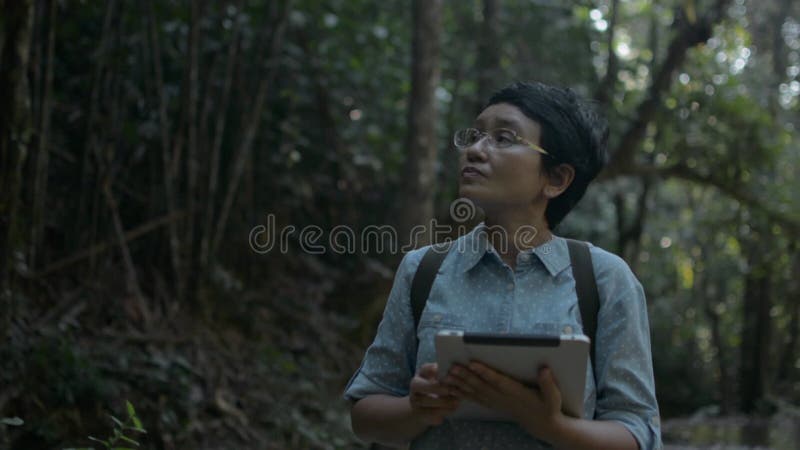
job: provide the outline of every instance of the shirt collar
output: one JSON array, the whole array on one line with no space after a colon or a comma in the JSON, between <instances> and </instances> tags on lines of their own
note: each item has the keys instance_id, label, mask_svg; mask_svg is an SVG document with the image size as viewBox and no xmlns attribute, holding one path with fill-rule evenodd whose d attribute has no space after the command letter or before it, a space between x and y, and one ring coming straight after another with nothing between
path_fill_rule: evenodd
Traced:
<instances>
[{"instance_id":1,"label":"shirt collar","mask_svg":"<svg viewBox=\"0 0 800 450\"><path fill-rule=\"evenodd\" d=\"M459 260L461 272L466 272L473 268L490 250L490 246L487 236L487 226L482 222L462 238L462 244L455 249L463 255ZM551 275L555 276L570 265L569 253L566 241L562 238L554 235L552 239L536 247L522 252L536 255Z\"/></svg>"}]
</instances>

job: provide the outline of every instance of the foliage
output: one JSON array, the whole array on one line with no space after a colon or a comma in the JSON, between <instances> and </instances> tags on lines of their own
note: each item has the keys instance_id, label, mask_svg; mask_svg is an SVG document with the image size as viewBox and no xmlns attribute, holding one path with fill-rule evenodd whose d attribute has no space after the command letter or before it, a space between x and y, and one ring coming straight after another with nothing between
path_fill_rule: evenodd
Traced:
<instances>
[{"instance_id":1,"label":"foliage","mask_svg":"<svg viewBox=\"0 0 800 450\"><path fill-rule=\"evenodd\" d=\"M142 424L136 413L134 406L128 401L126 401L126 409L128 417L124 423L111 414L110 417L113 423L113 434L104 440L90 436L88 439L102 444L104 448L111 450L132 450L127 445L131 445L136 448L140 446L139 442L126 435L126 432L133 432L145 434L146 430L142 428ZM79 449L64 449L67 450L90 450L93 448L81 448ZM118 446L118 442L127 446L124 447Z\"/></svg>"}]
</instances>

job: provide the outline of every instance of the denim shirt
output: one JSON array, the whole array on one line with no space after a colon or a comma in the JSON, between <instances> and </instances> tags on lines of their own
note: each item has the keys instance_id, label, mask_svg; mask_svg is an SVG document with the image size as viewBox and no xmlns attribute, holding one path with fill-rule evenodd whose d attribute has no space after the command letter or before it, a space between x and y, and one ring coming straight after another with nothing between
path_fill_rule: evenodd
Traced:
<instances>
[{"instance_id":1,"label":"denim shirt","mask_svg":"<svg viewBox=\"0 0 800 450\"><path fill-rule=\"evenodd\" d=\"M540 334L582 333L580 313L566 240L557 236L538 247L518 253L515 270L505 264L487 239L485 225L481 224L454 242L435 279L418 327L414 330L410 298L411 281L428 246L411 251L402 260L374 341L367 350L361 365L347 385L344 397L352 402L372 394L408 396L410 380L422 364L435 361L434 336L440 329L456 329L479 332ZM584 396L584 419L616 420L629 430L643 450L661 448L659 413L655 394L648 319L644 293L641 285L623 259L592 245L590 251L600 298L600 306L597 321L595 365L588 363ZM442 425L428 428L412 442L411 449L482 449L486 448L537 449L552 448L548 444L535 438L515 423L448 419Z\"/></svg>"}]
</instances>

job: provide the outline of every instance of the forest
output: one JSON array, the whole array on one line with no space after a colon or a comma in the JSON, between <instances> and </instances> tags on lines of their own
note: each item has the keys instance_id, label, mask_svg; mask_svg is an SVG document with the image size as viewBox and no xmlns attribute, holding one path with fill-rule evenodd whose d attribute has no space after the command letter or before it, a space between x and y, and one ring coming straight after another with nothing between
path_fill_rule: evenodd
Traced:
<instances>
[{"instance_id":1,"label":"forest","mask_svg":"<svg viewBox=\"0 0 800 450\"><path fill-rule=\"evenodd\" d=\"M646 293L663 440L666 448L794 449L800 439L800 75L800 2L789 0L140 0L0 0L0 449L128 448L177 449L366 449L350 430L349 406L341 395L374 335L403 253L373 245L344 252L325 239L339 227L360 230L390 226L404 233L433 219L452 224L451 208L458 195L458 154L452 142L453 131L470 125L492 92L512 82L531 80L568 87L592 101L610 122L609 163L555 234L591 242L626 259Z\"/></svg>"}]
</instances>

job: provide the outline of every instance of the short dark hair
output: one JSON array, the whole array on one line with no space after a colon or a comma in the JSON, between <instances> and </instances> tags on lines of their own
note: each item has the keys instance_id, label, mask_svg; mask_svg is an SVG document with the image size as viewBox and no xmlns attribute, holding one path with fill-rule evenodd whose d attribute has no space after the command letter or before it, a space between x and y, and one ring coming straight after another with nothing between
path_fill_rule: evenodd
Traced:
<instances>
[{"instance_id":1,"label":"short dark hair","mask_svg":"<svg viewBox=\"0 0 800 450\"><path fill-rule=\"evenodd\" d=\"M549 202L545 214L546 219L551 229L555 228L584 195L588 185L604 167L608 160L607 145L609 130L605 118L594 109L593 105L579 96L571 89L552 86L537 82L516 82L492 94L485 107L499 103L507 103L517 107L527 116L540 124L542 130L540 144L551 156L543 155L543 167L546 172L563 163L571 165L575 170L575 176L570 186L560 195Z\"/></svg>"}]
</instances>

